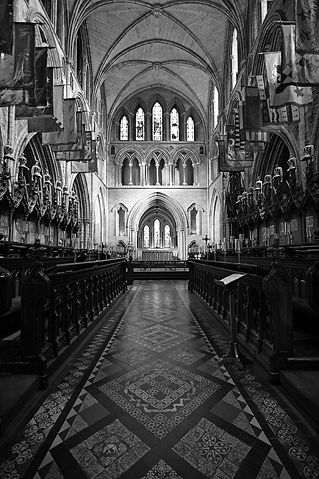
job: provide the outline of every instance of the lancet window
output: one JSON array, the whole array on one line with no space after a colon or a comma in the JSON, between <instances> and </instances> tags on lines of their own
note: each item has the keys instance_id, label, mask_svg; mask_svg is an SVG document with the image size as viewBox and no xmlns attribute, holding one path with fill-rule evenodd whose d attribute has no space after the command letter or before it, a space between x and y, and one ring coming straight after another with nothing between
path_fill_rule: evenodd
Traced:
<instances>
[{"instance_id":1,"label":"lancet window","mask_svg":"<svg viewBox=\"0 0 319 479\"><path fill-rule=\"evenodd\" d=\"M152 114L153 140L156 141L160 141L162 140L163 132L163 113L161 105L157 102L153 105Z\"/></svg>"},{"instance_id":2,"label":"lancet window","mask_svg":"<svg viewBox=\"0 0 319 479\"><path fill-rule=\"evenodd\" d=\"M155 219L154 224L154 247L160 247L160 223L159 219Z\"/></svg>"},{"instance_id":3,"label":"lancet window","mask_svg":"<svg viewBox=\"0 0 319 479\"><path fill-rule=\"evenodd\" d=\"M141 107L137 109L135 120L136 118L136 140L144 140L145 138L145 115L143 110Z\"/></svg>"},{"instance_id":4,"label":"lancet window","mask_svg":"<svg viewBox=\"0 0 319 479\"><path fill-rule=\"evenodd\" d=\"M177 110L175 109L177 108L173 108L171 111L170 116L170 137L171 141L179 141L179 115Z\"/></svg>"},{"instance_id":5,"label":"lancet window","mask_svg":"<svg viewBox=\"0 0 319 479\"><path fill-rule=\"evenodd\" d=\"M166 225L164 229L164 244L165 248L170 248L171 246L171 237L170 226L168 225Z\"/></svg>"},{"instance_id":6,"label":"lancet window","mask_svg":"<svg viewBox=\"0 0 319 479\"><path fill-rule=\"evenodd\" d=\"M187 141L194 141L195 137L195 133L194 122L193 118L190 115L187 120L187 129L186 127L187 133Z\"/></svg>"},{"instance_id":7,"label":"lancet window","mask_svg":"<svg viewBox=\"0 0 319 479\"><path fill-rule=\"evenodd\" d=\"M120 140L126 141L129 139L128 136L128 120L126 116L125 115L121 118L120 125Z\"/></svg>"},{"instance_id":8,"label":"lancet window","mask_svg":"<svg viewBox=\"0 0 319 479\"><path fill-rule=\"evenodd\" d=\"M144 248L149 248L150 244L150 229L148 225L145 225L144 228L144 233L143 244Z\"/></svg>"}]
</instances>

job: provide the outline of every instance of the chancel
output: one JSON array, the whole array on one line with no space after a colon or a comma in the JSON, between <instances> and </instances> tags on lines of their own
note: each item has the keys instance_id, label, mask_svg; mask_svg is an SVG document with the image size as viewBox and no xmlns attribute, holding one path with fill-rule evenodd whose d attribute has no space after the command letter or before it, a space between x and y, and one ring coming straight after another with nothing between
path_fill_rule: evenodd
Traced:
<instances>
[{"instance_id":1,"label":"chancel","mask_svg":"<svg viewBox=\"0 0 319 479\"><path fill-rule=\"evenodd\" d=\"M319 476L319 48L319 9L317 0L22 0L0 0L0 477L11 479L78 478L200 479L209 478L315 478Z\"/></svg>"}]
</instances>

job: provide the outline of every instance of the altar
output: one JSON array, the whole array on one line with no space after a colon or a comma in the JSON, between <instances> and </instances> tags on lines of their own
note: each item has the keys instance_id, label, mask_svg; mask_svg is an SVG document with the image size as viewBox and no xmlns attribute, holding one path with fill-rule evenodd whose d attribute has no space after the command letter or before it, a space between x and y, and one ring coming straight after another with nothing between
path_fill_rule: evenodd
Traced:
<instances>
[{"instance_id":1,"label":"altar","mask_svg":"<svg viewBox=\"0 0 319 479\"><path fill-rule=\"evenodd\" d=\"M150 262L159 261L173 261L173 252L172 250L164 249L157 248L153 249L142 250L142 261L152 261Z\"/></svg>"}]
</instances>

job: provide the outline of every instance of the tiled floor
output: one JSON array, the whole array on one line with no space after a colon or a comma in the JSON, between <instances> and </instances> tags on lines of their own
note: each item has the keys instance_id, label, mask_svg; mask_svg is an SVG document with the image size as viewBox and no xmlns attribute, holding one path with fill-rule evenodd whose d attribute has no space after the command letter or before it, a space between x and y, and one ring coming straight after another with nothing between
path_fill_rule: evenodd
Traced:
<instances>
[{"instance_id":1,"label":"tiled floor","mask_svg":"<svg viewBox=\"0 0 319 479\"><path fill-rule=\"evenodd\" d=\"M3 451L0 467L0 477L9 479L30 478L108 478L170 479L233 478L319 478L319 440L307 430L302 420L287 405L283 406L277 396L263 385L249 372L222 365L219 356L227 351L227 340L216 326L205 306L188 293L186 281L137 282L107 315L94 339L67 367L63 379L51 387L43 404L28 419L19 434L12 438L10 447Z\"/></svg>"}]
</instances>

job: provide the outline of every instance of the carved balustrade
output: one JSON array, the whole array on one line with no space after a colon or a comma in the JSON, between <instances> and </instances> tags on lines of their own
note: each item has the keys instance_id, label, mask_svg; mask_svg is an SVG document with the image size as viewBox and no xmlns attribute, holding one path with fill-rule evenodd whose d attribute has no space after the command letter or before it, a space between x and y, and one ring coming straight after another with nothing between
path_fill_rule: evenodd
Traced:
<instances>
[{"instance_id":1,"label":"carved balustrade","mask_svg":"<svg viewBox=\"0 0 319 479\"><path fill-rule=\"evenodd\" d=\"M45 275L40 261L34 261L32 268L26 275L21 292L21 344L22 358L30 363L32 370L37 372L42 378L42 385L45 386L47 369L53 368L56 361L85 330L90 327L106 308L118 295L126 290L126 260L106 260L104 261L57 265L49 275Z\"/></svg>"},{"instance_id":2,"label":"carved balustrade","mask_svg":"<svg viewBox=\"0 0 319 479\"><path fill-rule=\"evenodd\" d=\"M292 294L291 283L285 271L279 268L277 264L273 263L271 270L267 271L252 265L241 265L229 264L225 266L219 262L217 267L213 262L189 261L190 278L189 283L189 290L199 295L211 308L215 316L228 331L230 327L229 296L229 291L217 283L215 279L221 279L239 271L247 274L238 283L235 290L235 310L237 329L237 340L242 353L255 360L266 369L271 379L276 382L280 370L286 363L287 358L292 355L293 342L292 337L293 326L292 321Z\"/></svg>"}]
</instances>

